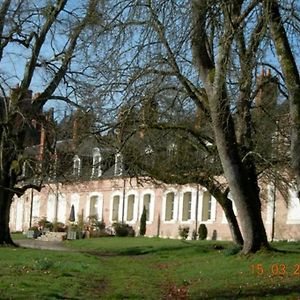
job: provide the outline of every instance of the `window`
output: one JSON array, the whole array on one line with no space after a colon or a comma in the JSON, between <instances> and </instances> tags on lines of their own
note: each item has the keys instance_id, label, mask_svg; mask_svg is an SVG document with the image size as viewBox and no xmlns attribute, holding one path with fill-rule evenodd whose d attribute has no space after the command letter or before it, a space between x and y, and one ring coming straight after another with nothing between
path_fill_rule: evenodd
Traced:
<instances>
[{"instance_id":1,"label":"window","mask_svg":"<svg viewBox=\"0 0 300 300\"><path fill-rule=\"evenodd\" d=\"M112 215L112 220L113 222L117 222L119 219L119 211L120 197L119 195L115 195L113 198Z\"/></svg>"},{"instance_id":2,"label":"window","mask_svg":"<svg viewBox=\"0 0 300 300\"><path fill-rule=\"evenodd\" d=\"M175 196L174 192L169 192L168 194L167 192L166 199L165 216L165 221L170 221L174 219L174 210L175 200Z\"/></svg>"},{"instance_id":3,"label":"window","mask_svg":"<svg viewBox=\"0 0 300 300\"><path fill-rule=\"evenodd\" d=\"M39 215L40 209L40 201L39 196L35 195L33 196L32 209L32 217L33 219L37 219L41 216Z\"/></svg>"},{"instance_id":4,"label":"window","mask_svg":"<svg viewBox=\"0 0 300 300\"><path fill-rule=\"evenodd\" d=\"M98 204L99 206L98 200L98 196L91 196L90 199L90 205L89 216L92 216L96 217L97 220L99 216L98 215Z\"/></svg>"},{"instance_id":5,"label":"window","mask_svg":"<svg viewBox=\"0 0 300 300\"><path fill-rule=\"evenodd\" d=\"M297 191L295 190L290 190L289 193L288 207L287 220L287 224L300 224L300 202L297 196Z\"/></svg>"},{"instance_id":6,"label":"window","mask_svg":"<svg viewBox=\"0 0 300 300\"><path fill-rule=\"evenodd\" d=\"M59 194L57 200L57 221L60 222L65 223L66 221L66 199L64 195L63 194Z\"/></svg>"},{"instance_id":7,"label":"window","mask_svg":"<svg viewBox=\"0 0 300 300\"><path fill-rule=\"evenodd\" d=\"M73 175L77 177L80 176L81 170L81 161L78 155L75 155L73 159Z\"/></svg>"},{"instance_id":8,"label":"window","mask_svg":"<svg viewBox=\"0 0 300 300\"><path fill-rule=\"evenodd\" d=\"M47 203L47 220L53 222L55 217L55 205L56 199L55 195L49 195Z\"/></svg>"},{"instance_id":9,"label":"window","mask_svg":"<svg viewBox=\"0 0 300 300\"><path fill-rule=\"evenodd\" d=\"M146 221L150 221L150 208L151 198L151 194L145 194L143 197L143 207L145 207L146 211Z\"/></svg>"},{"instance_id":10,"label":"window","mask_svg":"<svg viewBox=\"0 0 300 300\"><path fill-rule=\"evenodd\" d=\"M127 199L127 221L133 221L134 217L134 209L135 195L129 195Z\"/></svg>"},{"instance_id":11,"label":"window","mask_svg":"<svg viewBox=\"0 0 300 300\"><path fill-rule=\"evenodd\" d=\"M211 194L207 191L206 190L203 194L202 211L202 221L206 221L211 220L211 215L212 201Z\"/></svg>"},{"instance_id":12,"label":"window","mask_svg":"<svg viewBox=\"0 0 300 300\"><path fill-rule=\"evenodd\" d=\"M190 192L185 192L183 195L182 212L182 221L187 221L191 219L191 213L192 197L192 193Z\"/></svg>"},{"instance_id":13,"label":"window","mask_svg":"<svg viewBox=\"0 0 300 300\"><path fill-rule=\"evenodd\" d=\"M101 160L102 160L99 148L94 148L93 153L93 162L92 173L92 177L100 177L102 174L101 164Z\"/></svg>"},{"instance_id":14,"label":"window","mask_svg":"<svg viewBox=\"0 0 300 300\"><path fill-rule=\"evenodd\" d=\"M75 193L71 195L70 210L73 204L74 208L75 216L75 221L78 221L79 208L79 204L80 198L79 194Z\"/></svg>"},{"instance_id":15,"label":"window","mask_svg":"<svg viewBox=\"0 0 300 300\"><path fill-rule=\"evenodd\" d=\"M122 153L117 153L115 156L115 176L121 176L123 172L123 158L121 154Z\"/></svg>"}]
</instances>

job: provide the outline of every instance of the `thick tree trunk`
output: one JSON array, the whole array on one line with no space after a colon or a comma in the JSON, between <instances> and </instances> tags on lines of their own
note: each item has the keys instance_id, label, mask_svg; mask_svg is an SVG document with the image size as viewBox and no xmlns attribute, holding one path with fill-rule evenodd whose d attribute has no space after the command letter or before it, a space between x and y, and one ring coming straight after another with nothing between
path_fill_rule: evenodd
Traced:
<instances>
[{"instance_id":1,"label":"thick tree trunk","mask_svg":"<svg viewBox=\"0 0 300 300\"><path fill-rule=\"evenodd\" d=\"M225 175L227 180L238 211L244 242L242 250L245 254L258 251L262 247L269 247L265 230L261 215L261 205L259 195L259 190L256 177L251 163L247 163L241 161L238 151L233 122L228 105L222 101L226 101L226 93L222 92L221 96L217 94L213 95L210 99L210 107L215 138L218 151Z\"/></svg>"},{"instance_id":2,"label":"thick tree trunk","mask_svg":"<svg viewBox=\"0 0 300 300\"><path fill-rule=\"evenodd\" d=\"M17 246L13 241L10 234L9 224L10 214L10 209L12 202L13 197L13 193L5 189L0 189L0 246L3 245L8 245Z\"/></svg>"},{"instance_id":3,"label":"thick tree trunk","mask_svg":"<svg viewBox=\"0 0 300 300\"><path fill-rule=\"evenodd\" d=\"M206 24L209 5L208 1L192 0L192 7L193 21L192 46L193 58L205 88L208 100L215 140L222 166L237 208L244 241L243 248L243 253L255 252L262 247L269 247L265 230L261 215L261 205L259 195L259 191L256 176L253 176L255 170L250 162L244 162L240 155L235 130L233 118L231 113L230 104L226 90L226 77L228 73L228 64L234 37L234 33L231 18L228 10L224 9L224 30L222 38L219 40L218 57L216 62L212 60L210 51L207 47L208 38Z\"/></svg>"}]
</instances>

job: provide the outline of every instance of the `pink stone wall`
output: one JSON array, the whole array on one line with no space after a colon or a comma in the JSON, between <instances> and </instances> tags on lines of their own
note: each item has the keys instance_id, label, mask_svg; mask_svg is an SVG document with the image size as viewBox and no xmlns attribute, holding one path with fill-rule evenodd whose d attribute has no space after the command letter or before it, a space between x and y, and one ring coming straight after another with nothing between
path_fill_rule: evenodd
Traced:
<instances>
[{"instance_id":1,"label":"pink stone wall","mask_svg":"<svg viewBox=\"0 0 300 300\"><path fill-rule=\"evenodd\" d=\"M231 234L222 209L218 204L212 206L212 220L205 222L201 221L201 209L203 188L192 185L179 186L163 185L158 186L148 182L144 182L142 186L134 179L125 179L125 199L131 193L136 194L136 217L134 222L126 222L126 212L122 208L122 203L124 191L124 180L120 178L118 179L105 179L83 182L54 185L55 184L48 185L39 193L35 191L28 190L20 199L16 198L13 203L11 210L10 227L12 231L20 230L25 231L29 228L31 199L32 195L39 198L39 218L47 217L47 212L48 198L51 197L56 200L57 195L64 196L66 201L64 206L57 213L61 215L65 224L68 224L68 220L71 208L72 197L78 197L79 201L76 213L83 214L86 221L89 214L88 208L89 200L92 195L98 195L100 199L102 208L99 219L103 219L107 226L111 226L111 206L113 195L119 194L121 199L120 218L120 222L124 218L125 222L133 226L137 233L139 232L139 222L142 209L143 198L142 197L145 192L151 192L154 196L153 221L147 223L146 235L151 236L157 236L173 238L178 238L178 230L179 226L188 226L190 229L189 236L191 239L192 233L200 223L205 223L208 229L208 239L212 239L231 240ZM274 238L280 240L300 240L300 210L299 213L299 222L295 221L291 224L287 221L288 213L288 207L281 194L277 191L276 198L276 209L274 233ZM170 222L164 222L164 202L166 191L175 191L176 216L174 220ZM183 223L180 219L181 200L184 191L192 191L192 203L191 220ZM270 217L272 215L271 206L267 204L268 197L262 197L263 201L262 206L263 210L262 215L265 222L266 230L269 238L271 238L272 224ZM198 218L196 222L196 204L197 188L198 190ZM273 197L269 197L270 202Z\"/></svg>"}]
</instances>

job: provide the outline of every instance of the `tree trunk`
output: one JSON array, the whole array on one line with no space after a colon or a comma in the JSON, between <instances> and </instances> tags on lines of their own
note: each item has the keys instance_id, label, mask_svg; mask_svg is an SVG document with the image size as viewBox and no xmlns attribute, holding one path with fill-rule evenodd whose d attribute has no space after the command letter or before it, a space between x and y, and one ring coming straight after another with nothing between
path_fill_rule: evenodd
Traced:
<instances>
[{"instance_id":1,"label":"tree trunk","mask_svg":"<svg viewBox=\"0 0 300 300\"><path fill-rule=\"evenodd\" d=\"M217 93L210 96L210 107L215 138L218 151L225 175L236 205L239 215L240 222L244 240L242 252L246 254L252 252L256 252L262 247L269 247L265 230L261 215L261 205L259 195L259 190L256 177L255 172L251 163L242 162L239 155L235 134L233 120L228 106L226 102L227 97L225 91L220 95Z\"/></svg>"},{"instance_id":2,"label":"tree trunk","mask_svg":"<svg viewBox=\"0 0 300 300\"><path fill-rule=\"evenodd\" d=\"M6 189L0 189L0 246L3 245L8 245L17 246L13 241L10 234L9 224L10 214L10 208L12 203L13 197L13 193L9 191Z\"/></svg>"},{"instance_id":3,"label":"tree trunk","mask_svg":"<svg viewBox=\"0 0 300 300\"><path fill-rule=\"evenodd\" d=\"M237 219L233 210L233 208L231 200L226 197L223 197L225 198L221 201L219 201L224 211L229 227L234 243L235 243L238 245L243 245L243 238L238 224Z\"/></svg>"}]
</instances>

